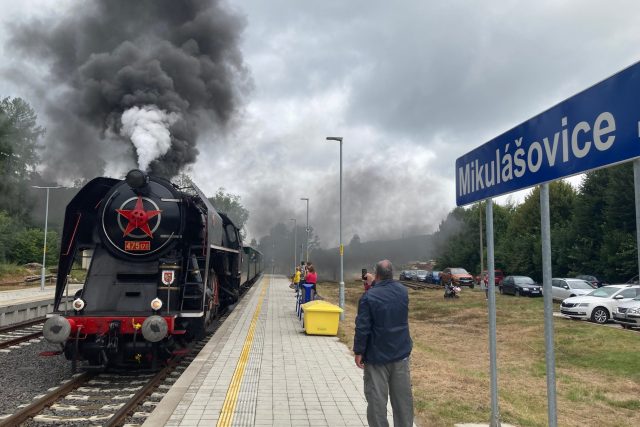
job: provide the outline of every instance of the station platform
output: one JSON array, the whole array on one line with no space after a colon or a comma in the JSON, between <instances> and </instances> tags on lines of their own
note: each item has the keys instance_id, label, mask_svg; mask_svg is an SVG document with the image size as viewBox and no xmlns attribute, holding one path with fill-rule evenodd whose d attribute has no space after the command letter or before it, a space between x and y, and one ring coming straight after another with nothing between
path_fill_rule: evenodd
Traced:
<instances>
[{"instance_id":1,"label":"station platform","mask_svg":"<svg viewBox=\"0 0 640 427\"><path fill-rule=\"evenodd\" d=\"M265 275L243 298L195 359L174 384L142 426L367 426L366 405L363 388L363 371L356 367L350 350L334 336L306 336L295 312L295 298L286 277ZM388 422L393 425L391 413L388 405Z\"/></svg>"},{"instance_id":2,"label":"station platform","mask_svg":"<svg viewBox=\"0 0 640 427\"><path fill-rule=\"evenodd\" d=\"M54 307L55 286L49 285L42 290L37 286L12 290L6 290L0 291L0 326L5 326L14 323L25 321L44 316L52 311ZM70 298L72 298L76 291L82 287L82 284L72 284L69 290Z\"/></svg>"},{"instance_id":3,"label":"station platform","mask_svg":"<svg viewBox=\"0 0 640 427\"><path fill-rule=\"evenodd\" d=\"M2 307L20 304L37 301L49 300L53 300L55 293L55 286L51 285L45 287L42 291L39 286L35 286L26 288L0 291L0 307ZM81 285L77 285L78 289Z\"/></svg>"}]
</instances>

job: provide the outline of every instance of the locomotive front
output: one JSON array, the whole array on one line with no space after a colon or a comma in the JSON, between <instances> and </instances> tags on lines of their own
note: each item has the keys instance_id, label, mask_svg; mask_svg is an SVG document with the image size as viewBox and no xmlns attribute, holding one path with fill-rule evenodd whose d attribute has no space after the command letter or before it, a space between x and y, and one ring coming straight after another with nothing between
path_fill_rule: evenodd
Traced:
<instances>
[{"instance_id":1,"label":"locomotive front","mask_svg":"<svg viewBox=\"0 0 640 427\"><path fill-rule=\"evenodd\" d=\"M213 293L206 290L200 264L204 263L202 253L206 243L206 214L191 196L176 189L170 182L158 177L150 177L138 170L132 170L123 181L106 178L97 178L86 185L70 203L66 212L55 300L56 312L45 322L43 333L48 342L60 344L68 360L85 360L89 366L155 365L160 361L168 359L176 348L178 339L189 335L189 323L180 320L189 311L202 318L205 298ZM75 295L69 307L63 296L66 280L77 254L89 249L93 254L84 285Z\"/></svg>"}]
</instances>

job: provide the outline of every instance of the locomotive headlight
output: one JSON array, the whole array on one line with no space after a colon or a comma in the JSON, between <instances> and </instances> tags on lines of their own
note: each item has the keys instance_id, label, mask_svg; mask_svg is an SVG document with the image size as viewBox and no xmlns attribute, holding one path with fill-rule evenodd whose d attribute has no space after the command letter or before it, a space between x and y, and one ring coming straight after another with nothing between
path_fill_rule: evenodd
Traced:
<instances>
[{"instance_id":1,"label":"locomotive headlight","mask_svg":"<svg viewBox=\"0 0 640 427\"><path fill-rule=\"evenodd\" d=\"M152 300L150 304L152 310L157 311L161 309L163 305L162 301L158 298L156 298Z\"/></svg>"},{"instance_id":2,"label":"locomotive headlight","mask_svg":"<svg viewBox=\"0 0 640 427\"><path fill-rule=\"evenodd\" d=\"M78 298L74 300L72 304L73 309L77 311L81 311L85 306L85 302L82 299Z\"/></svg>"}]
</instances>

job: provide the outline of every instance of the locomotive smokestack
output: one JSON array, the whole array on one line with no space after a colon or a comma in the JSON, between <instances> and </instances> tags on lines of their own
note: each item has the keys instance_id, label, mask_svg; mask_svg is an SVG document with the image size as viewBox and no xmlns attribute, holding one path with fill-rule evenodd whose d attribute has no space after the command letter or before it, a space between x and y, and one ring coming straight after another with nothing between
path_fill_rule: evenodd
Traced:
<instances>
[{"instance_id":1,"label":"locomotive smokestack","mask_svg":"<svg viewBox=\"0 0 640 427\"><path fill-rule=\"evenodd\" d=\"M50 65L40 92L51 96L44 99L48 121L43 159L56 167L45 168L45 174L52 175L58 173L94 176L106 168L117 176L135 165L148 172L167 177L175 176L184 166L195 162L198 152L196 145L198 130L206 125L209 129L224 130L239 106L240 94L250 83L239 48L240 35L245 23L243 18L232 12L219 0L108 0L95 0L74 4L65 17L55 22L32 22L14 26L11 46L31 58L40 70L43 62Z\"/></svg>"},{"instance_id":2,"label":"locomotive smokestack","mask_svg":"<svg viewBox=\"0 0 640 427\"><path fill-rule=\"evenodd\" d=\"M132 189L137 190L147 186L149 179L147 175L142 171L138 169L134 169L127 173L125 180L126 182Z\"/></svg>"}]
</instances>

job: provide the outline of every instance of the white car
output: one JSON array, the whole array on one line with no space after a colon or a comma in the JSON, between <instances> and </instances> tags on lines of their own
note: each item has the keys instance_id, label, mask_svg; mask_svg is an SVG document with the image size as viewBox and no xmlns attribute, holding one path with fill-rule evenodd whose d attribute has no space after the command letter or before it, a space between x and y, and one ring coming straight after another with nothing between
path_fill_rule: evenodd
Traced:
<instances>
[{"instance_id":1,"label":"white car","mask_svg":"<svg viewBox=\"0 0 640 427\"><path fill-rule=\"evenodd\" d=\"M640 295L640 286L636 285L609 285L594 290L587 295L571 297L562 301L561 306L561 313L575 319L586 319L601 324L606 323L621 304L625 303Z\"/></svg>"},{"instance_id":2,"label":"white car","mask_svg":"<svg viewBox=\"0 0 640 427\"><path fill-rule=\"evenodd\" d=\"M624 328L640 327L640 296L628 302L621 304L617 307L617 311L613 313L613 320L618 323Z\"/></svg>"},{"instance_id":3,"label":"white car","mask_svg":"<svg viewBox=\"0 0 640 427\"><path fill-rule=\"evenodd\" d=\"M559 300L561 301L567 298L575 296L585 295L593 291L594 287L590 285L587 281L579 279L567 278L552 278L552 295L554 300Z\"/></svg>"}]
</instances>

